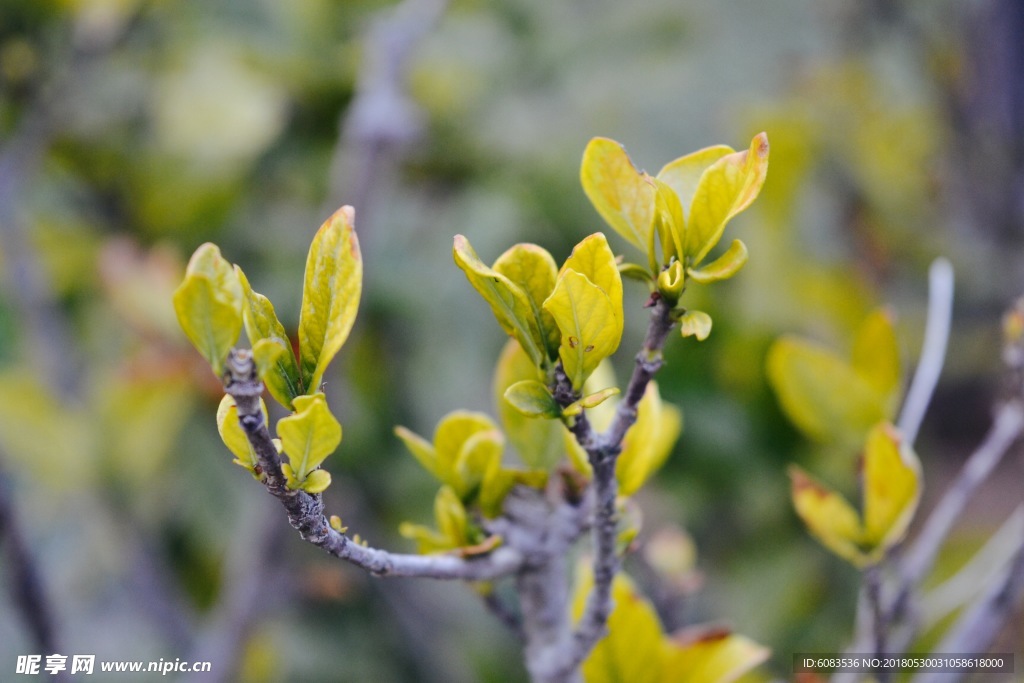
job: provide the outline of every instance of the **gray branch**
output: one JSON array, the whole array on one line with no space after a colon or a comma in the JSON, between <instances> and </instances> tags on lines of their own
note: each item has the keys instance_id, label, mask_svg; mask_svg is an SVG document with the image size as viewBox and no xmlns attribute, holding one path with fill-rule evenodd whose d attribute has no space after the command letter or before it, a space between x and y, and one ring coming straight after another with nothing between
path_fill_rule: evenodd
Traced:
<instances>
[{"instance_id":1,"label":"gray branch","mask_svg":"<svg viewBox=\"0 0 1024 683\"><path fill-rule=\"evenodd\" d=\"M302 539L377 576L401 576L474 581L491 580L514 574L523 565L523 554L510 546L503 546L484 556L465 558L454 555L419 555L399 554L361 545L331 527L325 515L322 496L287 488L281 468L281 461L260 410L259 399L264 386L256 375L251 355L244 351L233 351L225 379L226 391L237 403L239 421L257 455L264 487L284 506L290 523L299 533Z\"/></svg>"}]
</instances>

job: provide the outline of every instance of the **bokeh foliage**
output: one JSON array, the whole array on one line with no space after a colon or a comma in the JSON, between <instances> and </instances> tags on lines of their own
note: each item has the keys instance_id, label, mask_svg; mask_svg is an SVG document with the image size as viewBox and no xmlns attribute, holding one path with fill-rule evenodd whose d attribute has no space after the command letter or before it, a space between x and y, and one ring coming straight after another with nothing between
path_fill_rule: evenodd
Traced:
<instances>
[{"instance_id":1,"label":"bokeh foliage","mask_svg":"<svg viewBox=\"0 0 1024 683\"><path fill-rule=\"evenodd\" d=\"M645 496L645 538L664 524L682 524L696 540L704 591L683 593L660 617L666 629L720 615L776 654L768 666L784 674L790 650L838 649L850 632L857 574L808 540L788 502L787 463L796 462L832 481L848 481L856 451L805 442L787 422L764 376L767 349L784 332L847 351L869 312L885 302L900 314L896 333L904 359L913 360L920 335L925 264L940 251L954 260L960 283L952 359L935 410L940 419L927 424L919 450L926 473L984 428L995 371L997 312L1021 287L1021 209L1007 200L1023 166L1020 65L987 59L985 48L1018 37L1007 0L865 4L850 1L555 3L538 0L454 0L411 53L404 78L414 109L412 135L370 148L351 120L373 52L372 28L394 4L375 0L277 2L98 0L7 0L0 11L0 460L59 611L69 649L115 658L182 657L198 645L183 625L205 625L237 578L238 536L256 533L268 502L232 467L215 431L218 386L177 329L170 298L196 245L214 240L278 308L285 330L299 329L299 283L313 231L343 201L359 204L365 282L359 322L324 379L346 437L327 467L333 475L330 504L378 545L413 549L397 532L400 519L431 519L436 488L391 433L397 423L426 434L447 412L474 405L498 419L490 373L503 337L450 259L451 235L464 233L481 254L495 255L515 242L536 242L561 260L602 222L577 182L581 151L595 134L623 141L637 165L653 173L671 150L690 150L717 139L741 149L761 129L771 136L772 169L758 202L728 229L748 246L751 260L729 283L692 289L690 305L714 316L714 334L704 343L673 338L659 383L661 397L686 412L686 432ZM276 565L290 572L280 614L257 621L251 636L280 648L243 647L243 680L330 680L339 656L361 680L506 680L523 675L501 629L455 587L381 586L287 538ZM0 609L0 667L31 649L11 609ZM637 348L645 289L627 282L624 349ZM998 490L975 515L983 528L1006 503ZM408 613L437 620L436 629L402 619ZM638 556L626 566L645 576Z\"/></svg>"}]
</instances>

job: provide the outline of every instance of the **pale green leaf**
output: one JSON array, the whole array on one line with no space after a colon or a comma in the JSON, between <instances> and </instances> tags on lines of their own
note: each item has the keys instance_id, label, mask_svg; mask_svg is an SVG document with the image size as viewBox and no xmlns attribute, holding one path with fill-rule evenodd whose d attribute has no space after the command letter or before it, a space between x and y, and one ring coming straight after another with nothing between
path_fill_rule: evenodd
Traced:
<instances>
[{"instance_id":1,"label":"pale green leaf","mask_svg":"<svg viewBox=\"0 0 1024 683\"><path fill-rule=\"evenodd\" d=\"M663 667L662 651L664 638L661 625L653 607L637 590L629 578L621 572L615 576L612 586L613 610L607 622L608 633L594 648L581 667L585 683L662 683ZM581 565L577 578L572 608L574 618L578 620L583 613L589 595L593 587L592 573L589 566Z\"/></svg>"},{"instance_id":2,"label":"pale green leaf","mask_svg":"<svg viewBox=\"0 0 1024 683\"><path fill-rule=\"evenodd\" d=\"M682 429L682 413L677 407L662 402L656 382L650 381L647 386L645 393L637 407L637 420L627 432L623 440L622 451L616 463L616 473L621 495L630 496L638 491L652 474L658 470L669 456Z\"/></svg>"},{"instance_id":3,"label":"pale green leaf","mask_svg":"<svg viewBox=\"0 0 1024 683\"><path fill-rule=\"evenodd\" d=\"M246 434L239 422L236 403L231 395L224 395L219 405L216 416L218 431L224 444L235 457L235 463L247 469L255 475L255 469L259 462ZM268 419L265 403L260 398L260 407L265 425Z\"/></svg>"},{"instance_id":4,"label":"pale green leaf","mask_svg":"<svg viewBox=\"0 0 1024 683\"><path fill-rule=\"evenodd\" d=\"M692 266L697 266L720 239L727 222L751 203L759 193L767 172L769 148L766 135L762 133L754 138L749 149L724 156L716 161L702 174L693 198L690 213L687 218L686 253Z\"/></svg>"},{"instance_id":5,"label":"pale green leaf","mask_svg":"<svg viewBox=\"0 0 1024 683\"><path fill-rule=\"evenodd\" d=\"M674 190L683 208L686 212L692 201L702 175L707 168L724 156L735 152L734 148L724 145L716 145L699 150L678 158L664 166L659 172L656 177ZM683 217L689 219L688 214Z\"/></svg>"},{"instance_id":6,"label":"pale green leaf","mask_svg":"<svg viewBox=\"0 0 1024 683\"><path fill-rule=\"evenodd\" d=\"M561 415L561 410L558 404L545 384L536 380L522 380L508 387L504 394L504 399L524 416L536 418L544 418L555 419Z\"/></svg>"},{"instance_id":7,"label":"pale green leaf","mask_svg":"<svg viewBox=\"0 0 1024 683\"><path fill-rule=\"evenodd\" d=\"M299 487L303 490L313 495L321 493L327 489L331 482L331 477L330 473L322 469L318 469L310 472L304 482L301 483Z\"/></svg>"},{"instance_id":8,"label":"pale green leaf","mask_svg":"<svg viewBox=\"0 0 1024 683\"><path fill-rule=\"evenodd\" d=\"M529 298L524 290L504 275L485 265L479 258L466 238L457 234L454 241L453 254L455 262L465 273L470 283L481 295L490 306L495 316L505 332L517 340L537 367L545 365L547 340L542 335Z\"/></svg>"},{"instance_id":9,"label":"pale green leaf","mask_svg":"<svg viewBox=\"0 0 1024 683\"><path fill-rule=\"evenodd\" d=\"M899 395L901 372L900 354L891 311L886 308L880 308L869 314L856 333L852 353L852 366L856 372L870 384L883 399L889 415L895 411Z\"/></svg>"},{"instance_id":10,"label":"pale green leaf","mask_svg":"<svg viewBox=\"0 0 1024 683\"><path fill-rule=\"evenodd\" d=\"M581 182L586 195L606 223L645 254L653 227L655 208L655 188L649 176L638 171L632 163L621 145L613 140L598 137L591 140L585 149L581 166Z\"/></svg>"},{"instance_id":11,"label":"pale green leaf","mask_svg":"<svg viewBox=\"0 0 1024 683\"><path fill-rule=\"evenodd\" d=\"M254 353L262 380L273 397L284 406L291 409L293 398L304 393L298 365L285 329L277 317L273 306L267 297L253 291L243 271L236 265L235 270L243 292L244 305L242 310L245 329ZM262 340L268 340L285 352L281 354L264 344L264 349L260 355L256 355L256 349Z\"/></svg>"},{"instance_id":12,"label":"pale green leaf","mask_svg":"<svg viewBox=\"0 0 1024 683\"><path fill-rule=\"evenodd\" d=\"M870 383L846 362L831 351L814 343L794 337L782 337L770 348L767 357L767 376L785 413L794 424L812 438L824 442L838 443L846 447L859 447L867 431L875 424L889 417L886 403Z\"/></svg>"},{"instance_id":13,"label":"pale green leaf","mask_svg":"<svg viewBox=\"0 0 1024 683\"><path fill-rule=\"evenodd\" d=\"M420 464L438 480L445 481L447 476L447 471L442 467L432 444L422 437L402 426L398 426L394 430L395 435L402 440L407 448Z\"/></svg>"},{"instance_id":14,"label":"pale green leaf","mask_svg":"<svg viewBox=\"0 0 1024 683\"><path fill-rule=\"evenodd\" d=\"M462 443L454 462L454 471L456 476L450 484L463 500L469 502L479 494L479 487L492 463L500 463L505 440L499 429L475 432Z\"/></svg>"},{"instance_id":15,"label":"pale green leaf","mask_svg":"<svg viewBox=\"0 0 1024 683\"><path fill-rule=\"evenodd\" d=\"M563 452L560 421L529 419L503 398L506 390L515 383L525 380L539 381L543 375L532 362L515 339L510 339L506 344L496 364L493 383L494 399L504 433L524 464L530 467L548 470L554 467L562 457Z\"/></svg>"},{"instance_id":16,"label":"pale green leaf","mask_svg":"<svg viewBox=\"0 0 1024 683\"><path fill-rule=\"evenodd\" d=\"M554 292L544 303L544 308L552 314L561 332L561 343L559 353L565 371L575 391L580 391L585 381L601 361L614 353L620 343L623 327L620 304L617 309L607 294L584 275L572 269L563 271Z\"/></svg>"},{"instance_id":17,"label":"pale green leaf","mask_svg":"<svg viewBox=\"0 0 1024 683\"><path fill-rule=\"evenodd\" d=\"M296 479L300 483L304 482L309 473L316 469L339 446L342 436L341 426L331 413L323 394L316 394L296 397L293 402L297 412L289 417L283 418L278 422L277 433L281 440L284 451L287 455Z\"/></svg>"},{"instance_id":18,"label":"pale green leaf","mask_svg":"<svg viewBox=\"0 0 1024 683\"><path fill-rule=\"evenodd\" d=\"M206 242L195 251L187 267L184 280L174 293L173 301L179 324L193 345L210 364L215 374L219 376L223 373L225 361L230 350L239 338L243 322L242 318L243 298L242 289L234 270L228 262L223 259L217 246Z\"/></svg>"},{"instance_id":19,"label":"pale green leaf","mask_svg":"<svg viewBox=\"0 0 1024 683\"><path fill-rule=\"evenodd\" d=\"M863 529L859 515L846 499L837 492L813 478L798 467L792 465L789 472L792 484L792 497L795 509L814 537L833 553L859 567L864 567L868 562L862 547L864 538Z\"/></svg>"},{"instance_id":20,"label":"pale green leaf","mask_svg":"<svg viewBox=\"0 0 1024 683\"><path fill-rule=\"evenodd\" d=\"M730 633L726 629L716 628L698 629L692 634L684 632L666 641L663 657L664 667L661 683L732 683L758 665L766 661L771 654L770 650L743 636Z\"/></svg>"},{"instance_id":21,"label":"pale green leaf","mask_svg":"<svg viewBox=\"0 0 1024 683\"><path fill-rule=\"evenodd\" d=\"M689 310L679 318L681 337L695 336L698 341L704 341L710 334L712 327L712 319L707 313L697 310Z\"/></svg>"},{"instance_id":22,"label":"pale green leaf","mask_svg":"<svg viewBox=\"0 0 1024 683\"><path fill-rule=\"evenodd\" d=\"M745 265L748 259L748 251L745 244L741 240L735 239L726 252L709 264L701 268L692 268L687 271L689 275L696 283L706 284L731 278Z\"/></svg>"},{"instance_id":23,"label":"pale green leaf","mask_svg":"<svg viewBox=\"0 0 1024 683\"><path fill-rule=\"evenodd\" d=\"M320 386L326 368L345 342L353 325L358 309L362 286L362 261L354 226L354 210L347 205L335 212L320 228L313 239L307 259L299 324L300 366L304 389L308 393L316 392Z\"/></svg>"},{"instance_id":24,"label":"pale green leaf","mask_svg":"<svg viewBox=\"0 0 1024 683\"><path fill-rule=\"evenodd\" d=\"M559 342L559 331L552 317L542 307L543 302L553 291L559 269L549 252L534 244L522 243L513 246L500 256L493 265L493 269L520 287L525 294L532 310L549 359L556 359Z\"/></svg>"}]
</instances>

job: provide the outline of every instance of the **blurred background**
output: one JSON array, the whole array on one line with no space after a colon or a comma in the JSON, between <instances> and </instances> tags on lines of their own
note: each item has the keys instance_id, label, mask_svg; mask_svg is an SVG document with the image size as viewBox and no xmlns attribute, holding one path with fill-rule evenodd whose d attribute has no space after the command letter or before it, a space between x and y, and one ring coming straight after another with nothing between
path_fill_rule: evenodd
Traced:
<instances>
[{"instance_id":1,"label":"blurred background","mask_svg":"<svg viewBox=\"0 0 1024 683\"><path fill-rule=\"evenodd\" d=\"M366 274L362 307L351 338L326 377L333 407L345 429L342 447L326 463L336 482L326 494L329 511L376 546L413 551L396 530L402 520L428 523L435 486L391 434L398 423L429 436L439 418L455 408L492 409L491 372L504 335L450 258L452 236L465 233L487 263L516 241L536 241L561 261L580 238L604 227L578 185L579 158L592 135L614 137L648 172L693 149L721 142L742 149L763 129L772 143L770 172L760 199L728 229L750 246L750 262L738 278L686 295L716 320L708 342L671 338L662 395L685 410L685 433L661 475L638 498L645 515L641 545L662 529L685 530L697 548L687 582L657 587L638 556L625 564L658 600L668 627L719 620L775 650L757 677L790 676L791 652L842 650L851 636L859 575L818 546L799 526L788 499L787 463L852 476L854 455L810 444L785 419L764 377L764 351L782 333L806 334L847 354L853 329L877 305L893 306L908 373L919 353L930 260L949 256L957 274L954 328L946 370L918 444L926 475L925 511L987 428L1001 380L999 316L1024 287L1024 6L1015 0L722 0L615 2L608 0L291 0L3 0L0 8L0 369L0 583L0 678L13 674L17 655L38 653L41 638L62 654L96 654L99 660L211 660L214 671L202 681L525 681L517 644L464 585L371 579L300 541L277 506L231 459L214 429L220 385L177 327L170 301L190 253L212 240L274 304L287 329L296 330L306 250L318 225L342 202L355 205ZM1013 452L956 529L936 574L954 571L1023 498L1024 460ZM645 290L627 284L627 327L617 370L625 378L643 331ZM26 549L49 611L24 619L26 589L16 548ZM1003 636L1002 650L1024 652L1024 633L1018 617ZM613 248L630 256L628 244L612 235Z\"/></svg>"}]
</instances>

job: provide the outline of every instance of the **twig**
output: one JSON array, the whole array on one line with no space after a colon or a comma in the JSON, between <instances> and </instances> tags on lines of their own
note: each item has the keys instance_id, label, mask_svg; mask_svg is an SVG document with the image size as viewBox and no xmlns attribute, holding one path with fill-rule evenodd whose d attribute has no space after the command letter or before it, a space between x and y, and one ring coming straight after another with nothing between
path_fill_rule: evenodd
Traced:
<instances>
[{"instance_id":1,"label":"twig","mask_svg":"<svg viewBox=\"0 0 1024 683\"><path fill-rule=\"evenodd\" d=\"M898 426L907 445L913 446L940 375L943 365L950 332L954 289L954 276L952 266L948 260L940 257L934 260L929 269L929 296L927 317L921 356L898 421Z\"/></svg>"},{"instance_id":2,"label":"twig","mask_svg":"<svg viewBox=\"0 0 1024 683\"><path fill-rule=\"evenodd\" d=\"M884 658L887 651L887 641L889 624L882 600L882 587L883 579L880 566L876 564L869 567L865 570L863 579L866 599L870 607L872 617L871 624L873 635L873 653L876 658ZM887 683L889 676L887 671L880 669L874 673L880 683Z\"/></svg>"},{"instance_id":3,"label":"twig","mask_svg":"<svg viewBox=\"0 0 1024 683\"><path fill-rule=\"evenodd\" d=\"M490 580L510 575L519 570L523 563L523 553L511 547L503 546L484 556L464 558L453 555L413 555L393 553L361 545L331 527L324 514L322 495L311 495L303 491L287 489L281 467L281 461L262 416L258 401L264 387L257 376L251 354L233 350L225 380L226 390L234 399L238 408L239 421L257 455L265 489L285 506L290 525L298 531L302 539L377 576L411 576L453 580Z\"/></svg>"},{"instance_id":4,"label":"twig","mask_svg":"<svg viewBox=\"0 0 1024 683\"><path fill-rule=\"evenodd\" d=\"M612 424L604 434L595 435L582 415L571 428L582 448L586 449L593 472L593 486L595 502L595 519L592 532L594 585L573 635L572 647L565 652L553 680L564 680L576 670L605 633L608 618L612 609L611 593L612 583L619 569L620 561L616 551L617 535L617 513L616 509L617 485L615 467L626 432L637 420L637 408L648 384L663 364L662 349L673 324L670 305L662 298L654 303L646 336L622 401L618 406ZM555 390L556 400L566 406L564 374Z\"/></svg>"},{"instance_id":5,"label":"twig","mask_svg":"<svg viewBox=\"0 0 1024 683\"><path fill-rule=\"evenodd\" d=\"M18 525L16 514L16 507L11 499L11 486L9 480L0 471L0 545L3 549L9 572L11 599L27 627L38 651L43 654L60 652L53 610L43 585L40 573ZM65 672L60 672L55 680L70 680Z\"/></svg>"},{"instance_id":6,"label":"twig","mask_svg":"<svg viewBox=\"0 0 1024 683\"><path fill-rule=\"evenodd\" d=\"M481 596L482 601L488 611L520 641L525 641L525 637L522 617L503 601L498 593L493 589L488 591Z\"/></svg>"},{"instance_id":7,"label":"twig","mask_svg":"<svg viewBox=\"0 0 1024 683\"><path fill-rule=\"evenodd\" d=\"M968 502L979 486L991 473L1008 450L1024 431L1024 405L1018 400L1011 400L1000 407L991 428L984 441L968 459L951 485L930 514L921 532L902 559L898 571L900 579L898 591L893 602L892 614L895 620L902 620L908 608L908 602L914 590L932 566L940 548Z\"/></svg>"},{"instance_id":8,"label":"twig","mask_svg":"<svg viewBox=\"0 0 1024 683\"><path fill-rule=\"evenodd\" d=\"M1016 551L1010 563L984 594L957 622L951 631L936 648L935 653L983 653L988 651L1012 612L1019 607L1024 591L1024 534L1018 540ZM914 683L937 683L948 679L948 674L926 673L913 678Z\"/></svg>"}]
</instances>

